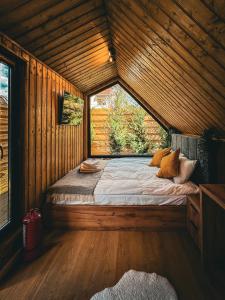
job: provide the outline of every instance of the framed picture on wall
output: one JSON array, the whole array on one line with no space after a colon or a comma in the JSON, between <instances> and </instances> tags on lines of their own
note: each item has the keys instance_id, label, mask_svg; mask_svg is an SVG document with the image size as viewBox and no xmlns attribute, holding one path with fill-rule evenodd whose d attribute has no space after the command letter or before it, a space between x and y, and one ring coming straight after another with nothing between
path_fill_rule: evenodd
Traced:
<instances>
[{"instance_id":1,"label":"framed picture on wall","mask_svg":"<svg viewBox=\"0 0 225 300\"><path fill-rule=\"evenodd\" d=\"M76 126L81 124L83 119L84 101L84 100L70 93L65 91L63 97L60 97L59 101L60 105L59 116L59 122L60 124L69 125L74 125Z\"/></svg>"}]
</instances>

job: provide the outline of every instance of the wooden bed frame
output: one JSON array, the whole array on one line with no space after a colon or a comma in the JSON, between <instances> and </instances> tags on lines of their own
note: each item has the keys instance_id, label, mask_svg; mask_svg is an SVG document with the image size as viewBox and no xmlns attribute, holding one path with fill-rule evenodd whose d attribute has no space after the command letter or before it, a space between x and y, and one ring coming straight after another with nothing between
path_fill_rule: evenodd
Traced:
<instances>
[{"instance_id":1,"label":"wooden bed frame","mask_svg":"<svg viewBox=\"0 0 225 300\"><path fill-rule=\"evenodd\" d=\"M135 205L131 206L116 206L78 205L63 205L49 204L46 204L46 219L47 225L55 227L76 229L81 230L152 230L154 231L159 230L163 231L172 230L184 229L186 225L186 206L178 205L143 205L139 206ZM207 183L209 179L209 155L207 142L204 138L195 136L187 136L179 134L172 134L171 139L171 146L173 150L180 148L182 153L189 158L198 160L198 166L192 180L196 183Z\"/></svg>"},{"instance_id":2,"label":"wooden bed frame","mask_svg":"<svg viewBox=\"0 0 225 300\"><path fill-rule=\"evenodd\" d=\"M49 203L47 206L47 215L45 219L48 226L60 228L67 228L81 230L150 230L154 231L157 230L162 231L184 229L186 225L186 206L164 205L160 206L158 205L126 206L115 206L77 205L57 205Z\"/></svg>"}]
</instances>

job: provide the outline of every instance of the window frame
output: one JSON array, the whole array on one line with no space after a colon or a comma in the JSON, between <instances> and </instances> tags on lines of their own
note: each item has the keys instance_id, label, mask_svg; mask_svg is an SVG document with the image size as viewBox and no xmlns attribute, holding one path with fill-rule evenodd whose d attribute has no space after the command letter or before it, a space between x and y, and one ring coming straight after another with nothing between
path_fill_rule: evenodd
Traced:
<instances>
[{"instance_id":1,"label":"window frame","mask_svg":"<svg viewBox=\"0 0 225 300\"><path fill-rule=\"evenodd\" d=\"M24 171L22 165L23 148L24 134L22 130L21 126L23 122L21 122L24 96L25 86L25 65L24 61L16 57L4 49L0 47L0 61L10 66L10 78L9 85L10 83L9 91L10 95L9 100L9 106L8 110L9 118L9 130L8 137L10 150L8 149L9 160L8 164L9 182L9 187L11 199L10 200L10 219L8 223L3 226L0 230L0 238L4 238L13 231L18 228L21 220L21 216L24 206L23 196L24 182L20 179L23 178ZM16 171L12 173L11 170L12 168ZM24 88L21 86L24 82ZM11 125L13 120L13 126ZM12 186L12 182L14 183Z\"/></svg>"},{"instance_id":2,"label":"window frame","mask_svg":"<svg viewBox=\"0 0 225 300\"><path fill-rule=\"evenodd\" d=\"M147 157L151 158L153 156L149 154L131 154L111 155L92 155L91 152L91 98L92 96L97 94L106 89L116 85L120 85L135 101L150 115L162 128L168 132L168 128L163 124L145 107L143 103L139 100L132 94L130 92L125 86L119 82L121 81L116 81L112 83L104 86L99 89L97 89L93 92L87 95L87 133L88 139L87 143L88 147L88 157L93 158L112 158L133 157Z\"/></svg>"}]
</instances>

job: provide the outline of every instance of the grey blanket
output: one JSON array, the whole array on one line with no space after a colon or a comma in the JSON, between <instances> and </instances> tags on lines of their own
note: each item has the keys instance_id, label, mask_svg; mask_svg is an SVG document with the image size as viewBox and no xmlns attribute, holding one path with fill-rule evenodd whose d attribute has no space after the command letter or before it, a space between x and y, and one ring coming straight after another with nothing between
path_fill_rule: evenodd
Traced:
<instances>
[{"instance_id":1,"label":"grey blanket","mask_svg":"<svg viewBox=\"0 0 225 300\"><path fill-rule=\"evenodd\" d=\"M93 195L94 191L95 188L103 172L104 168L107 163L107 160L103 160L97 159L99 160L87 160L87 162L96 162L96 166L102 170L96 173L94 173L86 174L88 173L80 173L79 170L79 166L68 173L49 188L47 192L48 195L57 194L70 194L89 195Z\"/></svg>"}]
</instances>

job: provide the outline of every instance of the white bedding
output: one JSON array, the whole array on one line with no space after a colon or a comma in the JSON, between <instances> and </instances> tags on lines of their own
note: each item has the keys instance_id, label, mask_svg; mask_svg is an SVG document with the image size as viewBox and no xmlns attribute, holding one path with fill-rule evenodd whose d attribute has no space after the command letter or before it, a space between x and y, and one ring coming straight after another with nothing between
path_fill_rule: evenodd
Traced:
<instances>
[{"instance_id":1,"label":"white bedding","mask_svg":"<svg viewBox=\"0 0 225 300\"><path fill-rule=\"evenodd\" d=\"M149 166L149 158L119 158L110 160L106 166L102 175L96 186L94 193L94 201L96 205L146 205L150 204L163 205L167 204L174 205L181 205L186 204L186 197L188 194L199 193L199 187L190 181L184 184L175 184L172 180L159 178L156 175L159 169L158 168Z\"/></svg>"},{"instance_id":2,"label":"white bedding","mask_svg":"<svg viewBox=\"0 0 225 300\"><path fill-rule=\"evenodd\" d=\"M61 193L47 194L47 201L57 204L78 205L151 205L182 205L186 204L186 198L188 194L199 193L199 187L191 182L183 184L176 184L171 180L159 178L156 175L159 169L158 168L149 166L150 158L115 158L107 161L103 172L94 190L94 194L88 194L84 195L77 193L71 193L68 191ZM78 183L80 179L72 176L74 172L70 172L66 176L59 180L57 185L69 186L73 185L74 179Z\"/></svg>"}]
</instances>

